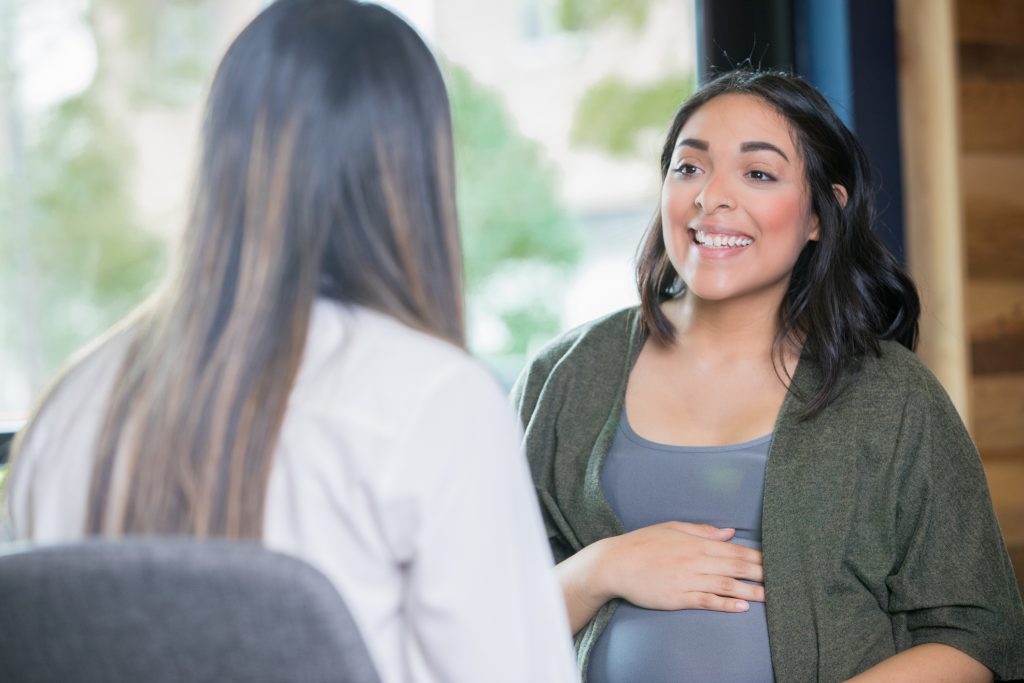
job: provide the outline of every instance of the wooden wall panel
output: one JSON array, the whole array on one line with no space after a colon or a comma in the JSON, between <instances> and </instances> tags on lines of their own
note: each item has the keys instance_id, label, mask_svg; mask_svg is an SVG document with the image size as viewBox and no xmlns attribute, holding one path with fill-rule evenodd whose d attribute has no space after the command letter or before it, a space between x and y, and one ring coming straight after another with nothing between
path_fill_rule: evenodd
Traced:
<instances>
[{"instance_id":1,"label":"wooden wall panel","mask_svg":"<svg viewBox=\"0 0 1024 683\"><path fill-rule=\"evenodd\" d=\"M1004 324L1014 325L1019 321L1024 321L1024 279L985 279L977 278L968 283L966 301L967 301L966 318L972 338L974 329L983 329L993 325Z\"/></svg>"},{"instance_id":2,"label":"wooden wall panel","mask_svg":"<svg viewBox=\"0 0 1024 683\"><path fill-rule=\"evenodd\" d=\"M1024 457L1024 373L1001 373L996 375L974 376L973 381L973 436L984 459L990 452L1005 456L1017 453ZM1024 487L1019 493L1024 496Z\"/></svg>"},{"instance_id":3,"label":"wooden wall panel","mask_svg":"<svg viewBox=\"0 0 1024 683\"><path fill-rule=\"evenodd\" d=\"M1012 198L989 195L968 195L964 199L966 222L967 269L970 277L1001 278L1013 277L1024 279L1024 259L1018 255L1024 254L1024 203L1017 197Z\"/></svg>"},{"instance_id":4,"label":"wooden wall panel","mask_svg":"<svg viewBox=\"0 0 1024 683\"><path fill-rule=\"evenodd\" d=\"M1017 45L995 45L984 43L961 43L958 48L959 72L961 81L983 81L1018 80L1024 77L1024 47Z\"/></svg>"},{"instance_id":5,"label":"wooden wall panel","mask_svg":"<svg viewBox=\"0 0 1024 683\"><path fill-rule=\"evenodd\" d=\"M971 431L981 453L996 511L1023 589L1024 585L1024 0L956 0L956 14L962 196L966 269L965 314L970 349Z\"/></svg>"},{"instance_id":6,"label":"wooden wall panel","mask_svg":"<svg viewBox=\"0 0 1024 683\"><path fill-rule=\"evenodd\" d=\"M956 22L958 39L962 43L983 43L999 45L1021 45L1021 28L1024 24L1024 3L1020 0L959 0L956 4Z\"/></svg>"},{"instance_id":7,"label":"wooden wall panel","mask_svg":"<svg viewBox=\"0 0 1024 683\"><path fill-rule=\"evenodd\" d=\"M959 91L960 113L962 124L963 152L1024 153L1024 120L1021 116L1021 104L1024 100L1024 83L999 81L992 82L966 81L960 84Z\"/></svg>"},{"instance_id":8,"label":"wooden wall panel","mask_svg":"<svg viewBox=\"0 0 1024 683\"><path fill-rule=\"evenodd\" d=\"M1024 498L1019 493L1024 490L1024 468L1016 467L1013 462L1005 461L985 462L984 467L1004 537L1009 546L1024 546Z\"/></svg>"},{"instance_id":9,"label":"wooden wall panel","mask_svg":"<svg viewBox=\"0 0 1024 683\"><path fill-rule=\"evenodd\" d=\"M962 193L967 197L979 196L1017 199L1019 203L1024 204L1024 155L1008 155L997 152L992 154L974 153L961 155L961 167L960 176Z\"/></svg>"},{"instance_id":10,"label":"wooden wall panel","mask_svg":"<svg viewBox=\"0 0 1024 683\"><path fill-rule=\"evenodd\" d=\"M973 280L968 283L967 294L967 320L970 344L972 373L975 377L1004 373L1024 373L1024 279L1004 280Z\"/></svg>"}]
</instances>

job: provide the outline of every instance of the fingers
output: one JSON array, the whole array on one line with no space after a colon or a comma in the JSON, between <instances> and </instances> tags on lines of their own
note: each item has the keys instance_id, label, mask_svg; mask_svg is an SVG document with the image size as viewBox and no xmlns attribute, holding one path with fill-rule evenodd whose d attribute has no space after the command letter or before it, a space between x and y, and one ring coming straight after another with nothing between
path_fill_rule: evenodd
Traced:
<instances>
[{"instance_id":1,"label":"fingers","mask_svg":"<svg viewBox=\"0 0 1024 683\"><path fill-rule=\"evenodd\" d=\"M751 563L763 564L763 555L761 551L734 543L724 543L708 539L702 548L704 554L714 557L739 560Z\"/></svg>"},{"instance_id":2,"label":"fingers","mask_svg":"<svg viewBox=\"0 0 1024 683\"><path fill-rule=\"evenodd\" d=\"M749 610L749 603L744 600L721 596L710 593L688 593L682 609L700 609L724 612L745 612Z\"/></svg>"},{"instance_id":3,"label":"fingers","mask_svg":"<svg viewBox=\"0 0 1024 683\"><path fill-rule=\"evenodd\" d=\"M764 570L759 558L756 562L735 557L720 557L706 556L694 560L690 563L689 570L697 573L737 579L742 579L760 582L764 582Z\"/></svg>"},{"instance_id":4,"label":"fingers","mask_svg":"<svg viewBox=\"0 0 1024 683\"><path fill-rule=\"evenodd\" d=\"M751 602L764 602L765 598L763 586L751 584L720 576L704 575L691 578L690 585L694 588L679 596L678 601L669 609L701 609L725 612L748 612Z\"/></svg>"},{"instance_id":5,"label":"fingers","mask_svg":"<svg viewBox=\"0 0 1024 683\"><path fill-rule=\"evenodd\" d=\"M691 592L711 594L725 598L735 598L749 601L764 602L765 597L763 585L748 583L724 576L710 575L699 575L690 580Z\"/></svg>"},{"instance_id":6,"label":"fingers","mask_svg":"<svg viewBox=\"0 0 1024 683\"><path fill-rule=\"evenodd\" d=\"M661 525L679 534L678 537L670 533L670 538L679 538L679 542L672 541L671 547L686 554L686 561L691 571L752 580L763 582L763 555L761 551L734 543L727 542L727 538L735 535L735 529L729 528L720 529L706 524L697 524L682 522L668 522Z\"/></svg>"},{"instance_id":7,"label":"fingers","mask_svg":"<svg viewBox=\"0 0 1024 683\"><path fill-rule=\"evenodd\" d=\"M721 528L706 524L697 524L685 522L668 522L667 524L676 530L696 536L709 539L722 541L727 540L735 534L735 529L731 528Z\"/></svg>"}]
</instances>

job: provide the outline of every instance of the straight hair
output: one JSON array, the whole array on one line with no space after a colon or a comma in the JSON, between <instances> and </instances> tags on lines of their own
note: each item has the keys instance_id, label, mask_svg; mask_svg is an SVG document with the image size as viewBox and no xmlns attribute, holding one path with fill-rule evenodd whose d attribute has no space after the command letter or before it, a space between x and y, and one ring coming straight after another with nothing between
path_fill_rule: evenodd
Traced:
<instances>
[{"instance_id":1,"label":"straight hair","mask_svg":"<svg viewBox=\"0 0 1024 683\"><path fill-rule=\"evenodd\" d=\"M313 304L317 297L371 308L464 349L462 270L455 202L451 121L446 91L435 59L416 32L386 8L348 0L278 0L256 17L231 44L212 81L204 123L202 151L192 210L177 259L165 286L118 328L130 338L98 438L86 532L109 534L148 533L257 538L261 535L267 485L288 400L303 355ZM32 424L19 435L19 445L29 436Z\"/></svg>"}]
</instances>

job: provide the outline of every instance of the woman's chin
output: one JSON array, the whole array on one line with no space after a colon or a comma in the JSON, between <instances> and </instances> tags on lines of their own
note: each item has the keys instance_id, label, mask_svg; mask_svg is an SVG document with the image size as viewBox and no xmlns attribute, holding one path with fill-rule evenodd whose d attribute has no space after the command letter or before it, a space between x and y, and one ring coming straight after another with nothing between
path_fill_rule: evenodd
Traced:
<instances>
[{"instance_id":1,"label":"woman's chin","mask_svg":"<svg viewBox=\"0 0 1024 683\"><path fill-rule=\"evenodd\" d=\"M685 295L704 302L724 303L743 295L743 288L732 282L706 282L698 278L688 282L684 280L684 287Z\"/></svg>"}]
</instances>

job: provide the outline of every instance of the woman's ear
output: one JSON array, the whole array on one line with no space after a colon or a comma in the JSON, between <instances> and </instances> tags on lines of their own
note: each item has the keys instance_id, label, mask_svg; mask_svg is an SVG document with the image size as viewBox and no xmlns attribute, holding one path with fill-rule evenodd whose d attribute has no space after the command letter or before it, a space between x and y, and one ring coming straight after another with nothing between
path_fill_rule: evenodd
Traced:
<instances>
[{"instance_id":1,"label":"woman's ear","mask_svg":"<svg viewBox=\"0 0 1024 683\"><path fill-rule=\"evenodd\" d=\"M841 207L845 209L848 199L848 194L846 188L840 184L832 184L832 189Z\"/></svg>"},{"instance_id":2,"label":"woman's ear","mask_svg":"<svg viewBox=\"0 0 1024 683\"><path fill-rule=\"evenodd\" d=\"M843 185L836 183L831 186L834 194L839 203L841 208L845 208L848 200L848 194L846 189ZM807 238L811 241L818 241L820 238L820 223L819 218L815 215L813 227Z\"/></svg>"}]
</instances>

